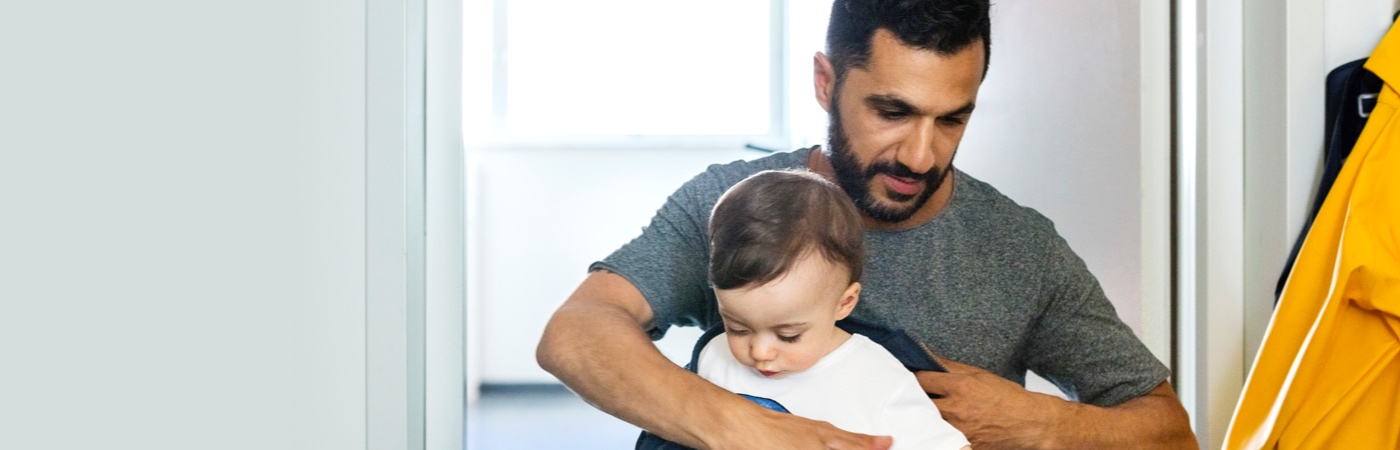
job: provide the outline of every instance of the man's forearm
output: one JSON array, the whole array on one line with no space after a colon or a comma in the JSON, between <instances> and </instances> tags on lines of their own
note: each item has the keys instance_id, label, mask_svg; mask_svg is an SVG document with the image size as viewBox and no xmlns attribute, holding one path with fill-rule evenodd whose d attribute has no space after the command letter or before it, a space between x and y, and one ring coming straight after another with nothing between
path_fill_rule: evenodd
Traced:
<instances>
[{"instance_id":1,"label":"man's forearm","mask_svg":"<svg viewBox=\"0 0 1400 450\"><path fill-rule=\"evenodd\" d=\"M673 441L693 447L703 448L702 436L709 432L700 427L720 422L712 414L731 400L741 400L667 360L655 347L647 336L625 311L596 305L565 305L553 317L541 341L537 357L542 367L557 377L591 404L607 413Z\"/></svg>"},{"instance_id":2,"label":"man's forearm","mask_svg":"<svg viewBox=\"0 0 1400 450\"><path fill-rule=\"evenodd\" d=\"M1197 448L1198 444L1189 425L1189 418L1168 384L1164 383L1147 394L1113 407L1099 407L1056 399L1049 401L1056 406L1048 408L1046 412L1052 416L1051 423L1055 425L1048 429L1043 443L1049 448L1133 448L1137 449L1156 448Z\"/></svg>"}]
</instances>

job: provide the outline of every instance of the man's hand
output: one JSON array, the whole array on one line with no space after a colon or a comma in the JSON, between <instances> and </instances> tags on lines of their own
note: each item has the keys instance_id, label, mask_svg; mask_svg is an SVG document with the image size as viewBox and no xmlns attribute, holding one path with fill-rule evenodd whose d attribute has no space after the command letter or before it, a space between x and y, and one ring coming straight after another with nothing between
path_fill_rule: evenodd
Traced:
<instances>
[{"instance_id":1,"label":"man's hand","mask_svg":"<svg viewBox=\"0 0 1400 450\"><path fill-rule=\"evenodd\" d=\"M1057 422L1052 415L1055 405L1046 403L1059 399L1029 391L1017 384L980 368L935 357L947 369L948 373L925 371L915 373L925 392L944 396L933 400L945 420L964 433L974 448L1043 448L1046 443L1040 440Z\"/></svg>"},{"instance_id":2,"label":"man's hand","mask_svg":"<svg viewBox=\"0 0 1400 450\"><path fill-rule=\"evenodd\" d=\"M790 414L774 412L770 410L760 408L761 416L755 420L743 420L744 428L728 433L729 441L715 444L714 449L753 449L870 450L886 450L893 444L890 436L872 436L847 432L839 429L829 423L811 420Z\"/></svg>"},{"instance_id":3,"label":"man's hand","mask_svg":"<svg viewBox=\"0 0 1400 450\"><path fill-rule=\"evenodd\" d=\"M1100 407L1072 402L1048 395L1028 391L1019 385L980 368L947 360L929 353L950 372L916 372L916 376L925 392L944 396L934 402L945 420L964 433L975 449L1017 448L1197 448L1197 443L1185 411L1170 386L1165 382L1146 394L1112 407Z\"/></svg>"}]
</instances>

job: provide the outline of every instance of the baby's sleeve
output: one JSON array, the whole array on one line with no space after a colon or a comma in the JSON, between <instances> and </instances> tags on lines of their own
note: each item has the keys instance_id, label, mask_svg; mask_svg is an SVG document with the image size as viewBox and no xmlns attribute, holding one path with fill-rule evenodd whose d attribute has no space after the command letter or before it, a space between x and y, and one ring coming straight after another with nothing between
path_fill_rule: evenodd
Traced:
<instances>
[{"instance_id":1,"label":"baby's sleeve","mask_svg":"<svg viewBox=\"0 0 1400 450\"><path fill-rule=\"evenodd\" d=\"M921 450L926 449L943 450L958 450L970 444L965 436L942 418L937 408L918 384L917 379L911 374L905 371L905 376L894 385L898 386L881 414L881 422L887 433L895 439L891 450Z\"/></svg>"}]
</instances>

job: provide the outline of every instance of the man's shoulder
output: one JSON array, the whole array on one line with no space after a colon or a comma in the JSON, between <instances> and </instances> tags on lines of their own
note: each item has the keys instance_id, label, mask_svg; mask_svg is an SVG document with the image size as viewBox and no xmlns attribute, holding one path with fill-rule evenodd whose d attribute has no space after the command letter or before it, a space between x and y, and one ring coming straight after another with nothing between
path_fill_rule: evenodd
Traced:
<instances>
[{"instance_id":1,"label":"man's shoulder","mask_svg":"<svg viewBox=\"0 0 1400 450\"><path fill-rule=\"evenodd\" d=\"M726 163L712 164L704 171L693 177L674 193L670 200L696 208L696 212L707 214L716 202L719 196L735 184L756 173L766 170L777 170L806 167L807 155L813 149L806 148L785 152L781 152L750 160L738 160Z\"/></svg>"},{"instance_id":2,"label":"man's shoulder","mask_svg":"<svg viewBox=\"0 0 1400 450\"><path fill-rule=\"evenodd\" d=\"M804 148L786 152L780 152L750 160L737 160L726 163L712 164L703 172L695 177L692 182L722 187L721 192L731 186L756 173L766 170L777 170L806 167L807 158L813 148Z\"/></svg>"},{"instance_id":3,"label":"man's shoulder","mask_svg":"<svg viewBox=\"0 0 1400 450\"><path fill-rule=\"evenodd\" d=\"M1038 234L1047 233L1056 235L1053 222L1034 208L1022 205L1004 194L990 184L960 170L956 170L955 200L958 204L958 214L967 218L966 222L981 227L988 227L1009 232Z\"/></svg>"}]
</instances>

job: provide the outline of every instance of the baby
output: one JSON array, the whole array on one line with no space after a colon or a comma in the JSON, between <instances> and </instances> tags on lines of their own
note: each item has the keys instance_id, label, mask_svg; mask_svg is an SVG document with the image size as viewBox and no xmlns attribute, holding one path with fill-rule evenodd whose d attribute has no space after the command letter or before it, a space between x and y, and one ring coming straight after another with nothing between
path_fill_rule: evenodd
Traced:
<instances>
[{"instance_id":1,"label":"baby","mask_svg":"<svg viewBox=\"0 0 1400 450\"><path fill-rule=\"evenodd\" d=\"M914 376L888 350L863 335L845 332L835 324L849 315L860 298L864 232L860 215L843 190L818 175L804 170L759 172L735 185L718 200L708 225L711 239L709 275L726 332L704 344L696 361L697 374L730 391L775 402L791 413L811 419L825 421L847 431L894 437L894 449L957 449L969 446L966 438L943 419Z\"/></svg>"}]
</instances>

